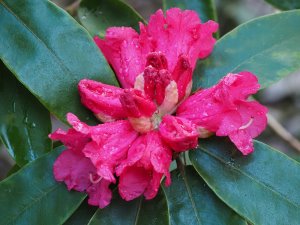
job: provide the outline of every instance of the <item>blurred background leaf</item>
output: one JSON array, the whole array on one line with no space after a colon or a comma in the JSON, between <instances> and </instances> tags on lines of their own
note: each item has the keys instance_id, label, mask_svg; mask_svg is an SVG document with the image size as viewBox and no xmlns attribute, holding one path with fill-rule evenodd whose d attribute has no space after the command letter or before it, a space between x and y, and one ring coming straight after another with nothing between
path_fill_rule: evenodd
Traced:
<instances>
[{"instance_id":1,"label":"blurred background leaf","mask_svg":"<svg viewBox=\"0 0 300 225\"><path fill-rule=\"evenodd\" d=\"M298 0L264 0L269 3L275 7L282 10L287 10L300 9L300 1Z\"/></svg>"}]
</instances>

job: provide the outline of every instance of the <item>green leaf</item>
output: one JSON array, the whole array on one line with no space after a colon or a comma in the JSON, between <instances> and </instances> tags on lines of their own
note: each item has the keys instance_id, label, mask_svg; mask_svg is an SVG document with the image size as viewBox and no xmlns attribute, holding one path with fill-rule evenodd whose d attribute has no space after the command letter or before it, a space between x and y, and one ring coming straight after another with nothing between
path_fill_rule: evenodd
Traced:
<instances>
[{"instance_id":1,"label":"green leaf","mask_svg":"<svg viewBox=\"0 0 300 225\"><path fill-rule=\"evenodd\" d=\"M166 10L169 8L176 7L183 9L186 9L195 10L198 14L202 22L207 22L208 20L212 20L217 21L216 8L214 1L215 0L163 0L163 9Z\"/></svg>"},{"instance_id":2,"label":"green leaf","mask_svg":"<svg viewBox=\"0 0 300 225\"><path fill-rule=\"evenodd\" d=\"M300 22L300 9L292 11L265 16L251 21L241 25L221 38L216 44L213 52L206 60L199 62L194 73L193 80L194 84L193 89L210 87L215 84L224 76L228 73L233 73L247 70L257 75L262 88L266 87L295 71L300 70L300 44L299 46L300 32L299 26Z\"/></svg>"},{"instance_id":3,"label":"green leaf","mask_svg":"<svg viewBox=\"0 0 300 225\"><path fill-rule=\"evenodd\" d=\"M298 0L264 0L269 3L275 7L282 10L289 10L296 9L300 9L300 1Z\"/></svg>"},{"instance_id":4,"label":"green leaf","mask_svg":"<svg viewBox=\"0 0 300 225\"><path fill-rule=\"evenodd\" d=\"M4 65L0 60L0 138L5 145L7 150L19 166L22 166L31 161L43 155L47 152L51 150L52 145L48 135L51 131L51 125L50 114L29 91L25 89Z\"/></svg>"},{"instance_id":5,"label":"green leaf","mask_svg":"<svg viewBox=\"0 0 300 225\"><path fill-rule=\"evenodd\" d=\"M264 144L257 141L254 142L255 152L247 156L242 156L231 143L227 139L219 138L212 138L206 141L202 140L198 149L194 151L190 151L190 158L197 171L214 192L227 204L239 214L254 224L274 225L275 224L299 224L300 218L300 194L299 190L300 184L300 164L283 154Z\"/></svg>"},{"instance_id":6,"label":"green leaf","mask_svg":"<svg viewBox=\"0 0 300 225\"><path fill-rule=\"evenodd\" d=\"M64 184L56 182L53 178L52 171L53 163L61 151L62 147L52 151L46 155L28 164L11 176L0 182L0 201L1 223L6 225L15 224L37 224L50 225L63 223L76 209L85 197L85 194L78 192L69 192Z\"/></svg>"},{"instance_id":7,"label":"green leaf","mask_svg":"<svg viewBox=\"0 0 300 225\"><path fill-rule=\"evenodd\" d=\"M192 166L187 166L183 175L179 170L172 171L171 175L172 177L172 184L168 187L163 187L164 192L165 192L169 209L171 224L176 225L188 225L192 224L194 225L198 224L209 225L225 225L232 224L236 225L241 224L246 225L246 222L238 215L215 196L215 195L196 172Z\"/></svg>"},{"instance_id":8,"label":"green leaf","mask_svg":"<svg viewBox=\"0 0 300 225\"><path fill-rule=\"evenodd\" d=\"M77 85L80 80L84 78L99 80L105 83L117 85L115 76L97 47L89 35L72 17L49 1L45 0L2 0L0 3L0 13L1 17L0 24L1 33L0 38L0 57L7 66L26 87L55 115L60 119L65 121L65 116L68 111L74 113L84 120L92 123L96 121L93 115L81 105L77 89Z\"/></svg>"},{"instance_id":9,"label":"green leaf","mask_svg":"<svg viewBox=\"0 0 300 225\"><path fill-rule=\"evenodd\" d=\"M21 168L22 167L18 166L18 164L15 164L8 172L6 176L7 177L8 177L13 174L20 170Z\"/></svg>"},{"instance_id":10,"label":"green leaf","mask_svg":"<svg viewBox=\"0 0 300 225\"><path fill-rule=\"evenodd\" d=\"M109 27L118 26L127 26L132 27L136 30L139 30L139 22L145 22L143 18L130 6L123 2L119 0L83 0L80 4L78 11L79 20L92 36L98 35L104 37L106 29Z\"/></svg>"},{"instance_id":11,"label":"green leaf","mask_svg":"<svg viewBox=\"0 0 300 225\"><path fill-rule=\"evenodd\" d=\"M80 206L72 215L63 225L87 225L97 209L97 207L94 207L90 205L88 205L87 201L84 201Z\"/></svg>"},{"instance_id":12,"label":"green leaf","mask_svg":"<svg viewBox=\"0 0 300 225\"><path fill-rule=\"evenodd\" d=\"M126 224L139 225L165 225L169 224L168 211L165 197L161 190L158 194L153 200L145 200L141 197L137 199L127 202L123 200L117 194L117 197L112 199L112 201L110 205L103 209L98 210L90 221L88 225L97 225L101 224L110 225L122 225Z\"/></svg>"}]
</instances>

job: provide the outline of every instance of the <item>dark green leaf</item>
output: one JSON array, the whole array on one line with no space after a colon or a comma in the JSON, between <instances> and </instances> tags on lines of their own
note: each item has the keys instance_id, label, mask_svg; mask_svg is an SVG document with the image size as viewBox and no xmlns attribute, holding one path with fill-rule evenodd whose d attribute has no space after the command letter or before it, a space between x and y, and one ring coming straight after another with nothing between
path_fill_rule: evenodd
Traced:
<instances>
[{"instance_id":1,"label":"dark green leaf","mask_svg":"<svg viewBox=\"0 0 300 225\"><path fill-rule=\"evenodd\" d=\"M22 166L31 161L41 156L51 150L51 142L47 135L51 132L51 125L50 114L29 91L25 89L4 65L0 60L0 137L5 145L7 150L19 166Z\"/></svg>"},{"instance_id":2,"label":"dark green leaf","mask_svg":"<svg viewBox=\"0 0 300 225\"><path fill-rule=\"evenodd\" d=\"M65 225L87 225L97 209L97 207L94 207L90 205L88 205L87 200L80 205L80 206L72 215L64 224Z\"/></svg>"},{"instance_id":3,"label":"dark green leaf","mask_svg":"<svg viewBox=\"0 0 300 225\"><path fill-rule=\"evenodd\" d=\"M262 88L266 87L291 73L300 69L300 31L299 27L300 21L300 10L293 10L295 11L286 12L262 17L243 24L227 34L218 41L212 54L206 60L199 62L193 76L194 90L200 87L209 87L215 84L224 76L228 73L234 72L238 72L247 70L257 75Z\"/></svg>"},{"instance_id":4,"label":"dark green leaf","mask_svg":"<svg viewBox=\"0 0 300 225\"><path fill-rule=\"evenodd\" d=\"M281 153L262 143L255 141L254 145L255 149L254 153L243 157L227 139L219 138L212 138L206 141L202 140L199 148L195 151L190 151L190 159L198 172L210 187L224 202L249 221L254 224L274 225L275 224L299 224L300 218L300 194L299 190L300 184L300 164Z\"/></svg>"},{"instance_id":5,"label":"dark green leaf","mask_svg":"<svg viewBox=\"0 0 300 225\"><path fill-rule=\"evenodd\" d=\"M165 11L166 9L174 7L178 7L182 9L186 9L195 10L198 14L202 22L207 22L208 20L212 20L217 21L216 10L214 0L163 0L163 7Z\"/></svg>"},{"instance_id":6,"label":"dark green leaf","mask_svg":"<svg viewBox=\"0 0 300 225\"><path fill-rule=\"evenodd\" d=\"M64 121L66 112L76 113L82 120L95 122L94 116L86 109L81 105L77 89L77 85L80 79L86 78L100 80L105 83L117 85L115 76L97 47L91 38L87 33L72 17L49 1L45 0L4 0L0 2L0 13L1 17L0 24L0 57L3 61L23 84L55 115L60 119Z\"/></svg>"},{"instance_id":7,"label":"dark green leaf","mask_svg":"<svg viewBox=\"0 0 300 225\"><path fill-rule=\"evenodd\" d=\"M22 167L18 166L18 164L15 164L8 172L6 176L7 177L15 173L20 170L20 169Z\"/></svg>"},{"instance_id":8,"label":"dark green leaf","mask_svg":"<svg viewBox=\"0 0 300 225\"><path fill-rule=\"evenodd\" d=\"M171 223L173 225L194 225L198 224L207 225L225 225L232 224L236 225L241 224L246 225L246 222L238 215L215 196L191 165L185 168L184 176L178 170L172 171L172 184L168 187L163 187L164 191L166 194L169 210Z\"/></svg>"},{"instance_id":9,"label":"dark green leaf","mask_svg":"<svg viewBox=\"0 0 300 225\"><path fill-rule=\"evenodd\" d=\"M144 22L144 19L130 6L123 2L119 0L83 0L80 4L78 11L79 20L89 32L93 36L98 35L104 37L106 29L113 26L127 26L132 27L137 30L139 29L138 22Z\"/></svg>"},{"instance_id":10,"label":"dark green leaf","mask_svg":"<svg viewBox=\"0 0 300 225\"><path fill-rule=\"evenodd\" d=\"M140 198L127 202L123 200L117 195L119 197L114 198L109 206L103 209L99 209L95 214L88 225L97 225L101 224L110 225L130 225L128 224L137 225L165 225L169 224L168 211L166 201L164 194L160 191L156 197L152 200L145 200L142 198Z\"/></svg>"},{"instance_id":11,"label":"dark green leaf","mask_svg":"<svg viewBox=\"0 0 300 225\"><path fill-rule=\"evenodd\" d=\"M300 9L300 1L298 0L264 0L267 2L273 5L273 6L282 10L289 10L296 9Z\"/></svg>"},{"instance_id":12,"label":"dark green leaf","mask_svg":"<svg viewBox=\"0 0 300 225\"><path fill-rule=\"evenodd\" d=\"M69 192L64 184L56 182L53 178L52 171L53 162L61 151L61 148L52 151L48 154L28 164L11 176L0 182L0 200L1 224L9 225L12 224L16 225L27 224L37 224L50 225L63 223L76 209L86 196L82 193L76 192Z\"/></svg>"}]
</instances>

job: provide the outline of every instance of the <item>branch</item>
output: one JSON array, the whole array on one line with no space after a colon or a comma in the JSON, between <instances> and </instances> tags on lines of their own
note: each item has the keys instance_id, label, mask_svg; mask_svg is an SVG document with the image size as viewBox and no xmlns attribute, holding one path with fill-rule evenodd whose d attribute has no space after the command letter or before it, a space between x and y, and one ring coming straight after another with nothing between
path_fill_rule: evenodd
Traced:
<instances>
[{"instance_id":1,"label":"branch","mask_svg":"<svg viewBox=\"0 0 300 225\"><path fill-rule=\"evenodd\" d=\"M268 113L267 115L268 119L268 123L269 127L275 131L275 133L288 143L291 146L299 152L300 152L300 141L296 138L280 124L272 115Z\"/></svg>"}]
</instances>

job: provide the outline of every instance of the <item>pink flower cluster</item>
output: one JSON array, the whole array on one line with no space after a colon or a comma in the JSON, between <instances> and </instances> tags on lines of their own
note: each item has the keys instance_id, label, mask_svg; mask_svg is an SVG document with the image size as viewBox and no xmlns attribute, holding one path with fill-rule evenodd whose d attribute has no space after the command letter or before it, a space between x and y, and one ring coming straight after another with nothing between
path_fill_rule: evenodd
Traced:
<instances>
[{"instance_id":1,"label":"pink flower cluster","mask_svg":"<svg viewBox=\"0 0 300 225\"><path fill-rule=\"evenodd\" d=\"M50 139L63 141L66 148L54 163L54 175L56 180L65 182L69 190L85 191L89 196L89 204L98 206L102 209L110 203L112 195L109 185L117 182L119 193L124 200L131 200L142 195L147 199L155 198L162 178L166 177L166 185L171 184L169 169L172 159L172 152L180 152L195 148L198 143L198 138L204 138L214 133L218 136L228 136L241 152L246 155L253 151L252 139L261 133L266 125L266 108L255 101L247 101L249 95L256 93L259 88L257 78L249 72L242 72L238 74L228 74L216 85L210 88L198 91L190 96L192 84L192 74L198 58L202 59L209 55L213 48L215 41L212 35L218 28L218 24L212 21L202 23L195 12L188 10L183 11L175 8L166 11L166 17L160 9L152 16L148 25L140 24L140 34L131 28L123 27L113 27L108 29L104 40L95 37L95 41L114 70L122 88L112 86L90 80L81 80L79 84L79 91L82 103L94 113L99 120L104 123L96 126L89 126L70 113L66 116L72 128L67 131L59 129L50 135Z\"/></svg>"}]
</instances>

